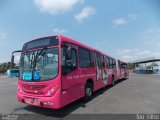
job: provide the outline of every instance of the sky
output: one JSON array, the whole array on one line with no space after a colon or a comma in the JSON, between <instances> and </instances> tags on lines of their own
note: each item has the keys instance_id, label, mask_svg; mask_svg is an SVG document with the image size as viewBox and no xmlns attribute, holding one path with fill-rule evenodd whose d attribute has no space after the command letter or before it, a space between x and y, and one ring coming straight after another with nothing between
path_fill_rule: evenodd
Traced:
<instances>
[{"instance_id":1,"label":"sky","mask_svg":"<svg viewBox=\"0 0 160 120\"><path fill-rule=\"evenodd\" d=\"M26 42L39 37L57 34L61 34L74 39L85 44L86 44L103 52L117 58L128 62L144 58L155 56L160 56L160 13L160 1L158 0L93 0L28 0L0 0L0 63L10 61L12 51L22 49L23 44ZM18 55L14 58L18 61L20 56Z\"/></svg>"}]
</instances>

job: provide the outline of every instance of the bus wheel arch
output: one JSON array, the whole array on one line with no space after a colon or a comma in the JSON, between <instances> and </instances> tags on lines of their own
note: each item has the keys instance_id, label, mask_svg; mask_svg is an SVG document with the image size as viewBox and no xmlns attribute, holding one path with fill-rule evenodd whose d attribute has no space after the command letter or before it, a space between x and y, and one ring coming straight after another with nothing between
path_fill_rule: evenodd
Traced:
<instances>
[{"instance_id":1,"label":"bus wheel arch","mask_svg":"<svg viewBox=\"0 0 160 120\"><path fill-rule=\"evenodd\" d=\"M84 93L85 95L83 99L85 101L89 101L91 98L93 94L94 88L94 83L92 79L88 79L86 82L86 83L84 87Z\"/></svg>"}]
</instances>

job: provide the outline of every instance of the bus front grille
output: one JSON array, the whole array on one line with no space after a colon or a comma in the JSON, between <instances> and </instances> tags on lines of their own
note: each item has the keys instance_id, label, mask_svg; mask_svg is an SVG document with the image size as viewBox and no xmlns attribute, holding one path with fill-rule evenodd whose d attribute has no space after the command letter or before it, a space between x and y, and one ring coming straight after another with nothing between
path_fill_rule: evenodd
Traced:
<instances>
[{"instance_id":1,"label":"bus front grille","mask_svg":"<svg viewBox=\"0 0 160 120\"><path fill-rule=\"evenodd\" d=\"M34 85L22 84L23 90L25 93L34 94L44 94L44 92L42 90L47 86L45 85Z\"/></svg>"}]
</instances>

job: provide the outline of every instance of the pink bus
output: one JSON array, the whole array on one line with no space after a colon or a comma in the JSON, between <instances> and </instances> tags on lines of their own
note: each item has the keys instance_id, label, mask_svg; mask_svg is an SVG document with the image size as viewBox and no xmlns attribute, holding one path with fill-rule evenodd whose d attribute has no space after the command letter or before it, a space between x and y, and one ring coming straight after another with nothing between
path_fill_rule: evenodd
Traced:
<instances>
[{"instance_id":1,"label":"pink bus","mask_svg":"<svg viewBox=\"0 0 160 120\"><path fill-rule=\"evenodd\" d=\"M119 78L116 78L120 80L121 79L126 79L129 75L128 64L127 63L120 60L115 61L117 62L117 77Z\"/></svg>"},{"instance_id":2,"label":"pink bus","mask_svg":"<svg viewBox=\"0 0 160 120\"><path fill-rule=\"evenodd\" d=\"M56 35L52 36L44 37L35 39L29 42L25 43L21 51L14 51L17 52L21 52L20 64L19 69L19 76L17 93L18 101L30 105L48 108L54 109L58 109L65 106L70 103L81 98L88 100L92 97L93 92L108 85L114 86L115 82L118 78L117 73L116 63L116 59L81 43L61 35ZM12 56L12 63L14 62L14 58L13 51Z\"/></svg>"}]
</instances>

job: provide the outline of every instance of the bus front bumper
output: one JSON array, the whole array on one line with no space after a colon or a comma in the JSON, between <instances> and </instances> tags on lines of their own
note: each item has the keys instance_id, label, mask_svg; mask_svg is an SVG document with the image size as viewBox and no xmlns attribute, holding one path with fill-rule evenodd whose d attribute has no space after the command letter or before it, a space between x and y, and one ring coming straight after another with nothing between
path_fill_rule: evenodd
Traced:
<instances>
[{"instance_id":1,"label":"bus front bumper","mask_svg":"<svg viewBox=\"0 0 160 120\"><path fill-rule=\"evenodd\" d=\"M59 109L60 107L59 103L58 100L59 102L58 97L59 99L58 95L59 94L54 93L56 94L50 97L37 97L29 95L26 95L19 92L17 92L17 97L19 102L20 102L34 106L42 107L46 108L55 109Z\"/></svg>"}]
</instances>

